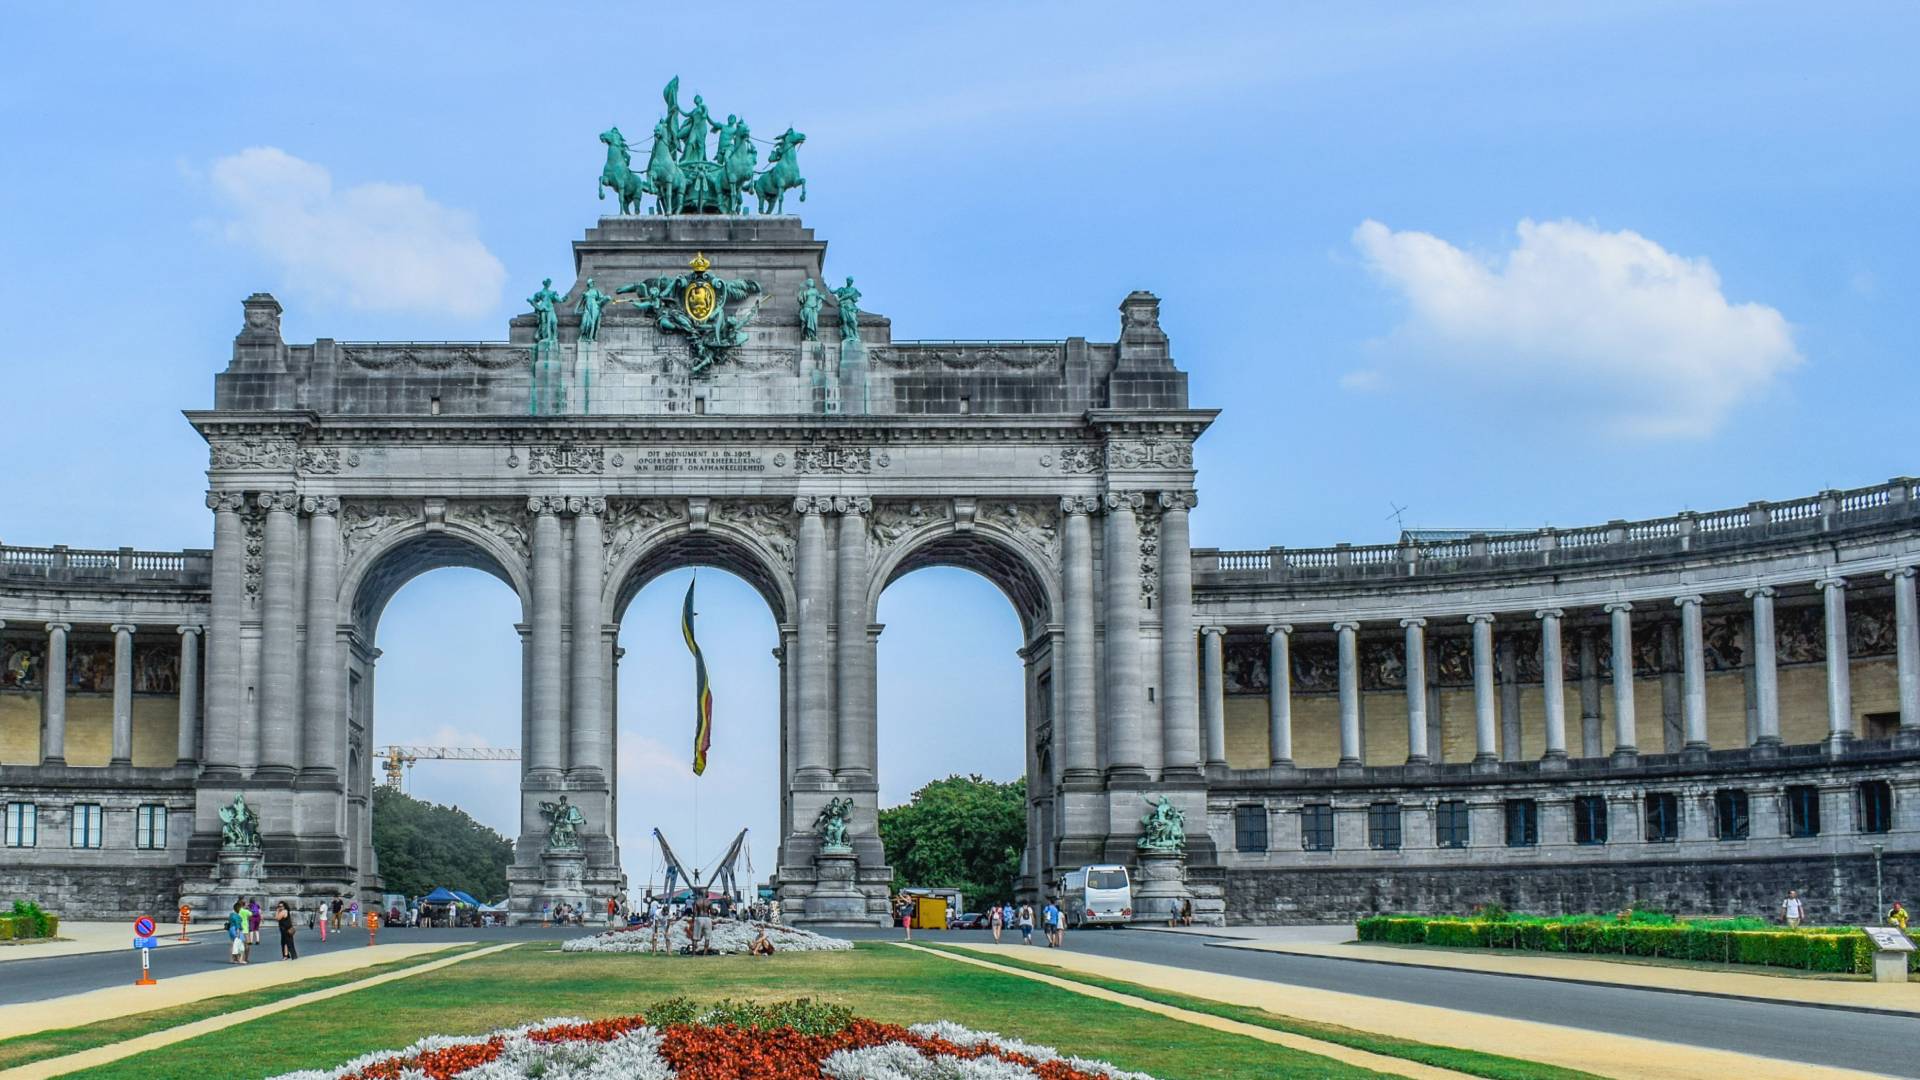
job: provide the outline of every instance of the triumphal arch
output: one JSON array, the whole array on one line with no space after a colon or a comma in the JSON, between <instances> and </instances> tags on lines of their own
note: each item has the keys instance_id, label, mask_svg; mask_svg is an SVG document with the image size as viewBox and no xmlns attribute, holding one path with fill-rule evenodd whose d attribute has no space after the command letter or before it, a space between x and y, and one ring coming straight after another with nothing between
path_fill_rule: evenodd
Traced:
<instances>
[{"instance_id":1,"label":"triumphal arch","mask_svg":"<svg viewBox=\"0 0 1920 1080\"><path fill-rule=\"evenodd\" d=\"M210 445L208 501L215 523L206 647L205 751L197 792L195 863L215 863L214 813L240 792L259 815L266 862L300 874L303 889L352 889L371 869L368 793L377 625L386 602L408 579L439 566L471 566L500 578L521 598L524 669L521 823L511 887L516 911L622 891L615 813L615 638L628 602L657 574L693 564L729 569L761 592L780 630L783 818L777 878L789 910L817 919L880 919L892 879L877 833L875 674L877 596L897 576L936 563L975 569L1006 592L1023 626L1033 875L1043 881L1055 863L1132 856L1150 774L1203 821L1193 653L1181 641L1163 715L1140 673L1161 666L1160 618L1190 619L1187 563L1186 513L1194 506L1193 442L1214 414L1190 409L1150 293L1125 296L1111 342L896 341L887 317L863 308L851 276L829 284L826 245L795 216L741 214L724 172L686 147L682 170L713 182L598 222L574 243L572 284L544 284L502 343L283 341L276 299L255 294L211 409L187 414ZM550 844L550 810L563 795L583 820L576 843ZM851 800L845 844L823 846L816 824L835 799ZM618 130L607 135L610 174L624 171ZM776 144L777 166L796 162L797 133ZM639 178L604 176L616 193Z\"/></svg>"},{"instance_id":2,"label":"triumphal arch","mask_svg":"<svg viewBox=\"0 0 1920 1080\"><path fill-rule=\"evenodd\" d=\"M1821 919L1876 919L1880 899L1920 887L1920 483L1911 478L1660 518L1568 527L1404 532L1391 543L1229 551L1190 547L1195 444L1216 414L1191 408L1151 293L1125 295L1112 330L1037 342L900 339L799 217L806 135L791 129L764 143L739 119L681 106L675 81L643 163L618 127L603 131L605 215L573 243L573 275L541 284L502 342L285 342L274 297L253 294L210 409L187 414L209 445L210 552L0 547L0 889L78 916L226 905L235 896L378 896L369 820L378 619L400 585L435 566L474 566L504 581L521 600L523 765L511 902L522 918L547 903L596 901L619 891L617 627L638 590L675 566L721 566L754 585L779 627L782 820L775 885L797 920L879 921L891 876L876 828L875 603L890 580L930 564L977 570L1007 594L1022 623L1029 814L1020 889L1035 897L1090 860L1131 864L1140 919L1190 900L1200 921L1311 921L1490 904L1546 912L1652 905L1692 912L1765 913L1795 887ZM1274 487L1303 497L1330 478L1295 476L1276 435Z\"/></svg>"}]
</instances>

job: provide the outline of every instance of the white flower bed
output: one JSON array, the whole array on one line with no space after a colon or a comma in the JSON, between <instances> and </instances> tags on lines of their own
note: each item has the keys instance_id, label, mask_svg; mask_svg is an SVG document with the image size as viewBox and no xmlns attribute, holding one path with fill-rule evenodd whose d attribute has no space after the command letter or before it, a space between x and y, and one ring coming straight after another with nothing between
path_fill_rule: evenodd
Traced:
<instances>
[{"instance_id":1,"label":"white flower bed","mask_svg":"<svg viewBox=\"0 0 1920 1080\"><path fill-rule=\"evenodd\" d=\"M402 1064L400 1080L425 1080L426 1074L413 1066L422 1053L501 1042L492 1058L456 1074L460 1080L677 1080L679 1074L663 1055L664 1034L652 1026L639 1026L606 1041L576 1037L529 1037L555 1026L585 1024L576 1018L554 1018L534 1024L475 1037L427 1037L400 1051L369 1054L332 1070L307 1070L283 1074L272 1080L347 1080L384 1063ZM956 1047L989 1051L973 1057L940 1052L941 1047L894 1041L833 1052L819 1062L822 1077L832 1080L1038 1080L1039 1075L1031 1066L1060 1060L1089 1080L1155 1080L1147 1074L1121 1070L1103 1062L1063 1057L1053 1049L941 1022L913 1026L909 1031L919 1039L937 1039ZM782 1039L782 1029L763 1033L767 1039Z\"/></svg>"},{"instance_id":2,"label":"white flower bed","mask_svg":"<svg viewBox=\"0 0 1920 1080\"><path fill-rule=\"evenodd\" d=\"M852 949L852 942L801 929L773 924L744 922L728 919L714 919L709 937L713 951L723 954L744 954L763 927L776 952L838 951ZM676 953L689 945L691 929L686 919L679 919L658 930L654 928L616 929L588 937L569 939L561 946L564 952L618 953Z\"/></svg>"}]
</instances>

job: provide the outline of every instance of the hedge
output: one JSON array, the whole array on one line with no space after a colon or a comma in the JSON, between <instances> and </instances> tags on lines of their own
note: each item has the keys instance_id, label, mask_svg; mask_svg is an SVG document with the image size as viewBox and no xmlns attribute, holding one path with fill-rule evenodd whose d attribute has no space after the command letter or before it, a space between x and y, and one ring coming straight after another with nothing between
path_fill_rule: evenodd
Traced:
<instances>
[{"instance_id":1,"label":"hedge","mask_svg":"<svg viewBox=\"0 0 1920 1080\"><path fill-rule=\"evenodd\" d=\"M1362 919L1357 923L1359 941L1451 947L1634 956L1777 967L1832 973L1871 974L1874 950L1870 938L1858 928L1739 930L1679 922L1668 925L1621 924L1595 918L1587 921L1499 920L1388 915ZM1920 971L1920 951L1909 955L1909 971Z\"/></svg>"},{"instance_id":2,"label":"hedge","mask_svg":"<svg viewBox=\"0 0 1920 1080\"><path fill-rule=\"evenodd\" d=\"M59 917L45 912L36 903L15 901L10 912L0 912L0 941L46 938L58 936Z\"/></svg>"}]
</instances>

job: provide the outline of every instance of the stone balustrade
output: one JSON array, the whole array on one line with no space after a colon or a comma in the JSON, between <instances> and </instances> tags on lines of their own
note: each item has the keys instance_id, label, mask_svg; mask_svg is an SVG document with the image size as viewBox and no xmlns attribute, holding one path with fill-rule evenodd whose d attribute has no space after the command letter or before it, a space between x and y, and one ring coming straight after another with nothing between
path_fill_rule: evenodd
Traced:
<instances>
[{"instance_id":1,"label":"stone balustrade","mask_svg":"<svg viewBox=\"0 0 1920 1080\"><path fill-rule=\"evenodd\" d=\"M131 584L152 583L191 588L206 588L211 578L211 552L203 549L176 551L143 551L128 547L113 549L80 549L64 546L34 547L0 544L0 579L70 584Z\"/></svg>"}]
</instances>

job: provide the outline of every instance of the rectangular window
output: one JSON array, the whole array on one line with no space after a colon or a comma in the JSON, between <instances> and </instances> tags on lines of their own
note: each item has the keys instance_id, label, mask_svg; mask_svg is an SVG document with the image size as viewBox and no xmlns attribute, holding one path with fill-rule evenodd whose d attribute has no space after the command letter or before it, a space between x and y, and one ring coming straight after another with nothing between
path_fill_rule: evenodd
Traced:
<instances>
[{"instance_id":1,"label":"rectangular window","mask_svg":"<svg viewBox=\"0 0 1920 1080\"><path fill-rule=\"evenodd\" d=\"M37 806L30 802L8 802L6 806L4 825L6 847L34 847L37 843Z\"/></svg>"},{"instance_id":2,"label":"rectangular window","mask_svg":"<svg viewBox=\"0 0 1920 1080\"><path fill-rule=\"evenodd\" d=\"M1376 850L1398 850L1401 845L1401 808L1398 803L1382 802L1370 804L1368 811L1369 846Z\"/></svg>"},{"instance_id":3,"label":"rectangular window","mask_svg":"<svg viewBox=\"0 0 1920 1080\"><path fill-rule=\"evenodd\" d=\"M1259 805L1235 806L1235 824L1236 850L1244 852L1266 852L1268 847L1266 807Z\"/></svg>"},{"instance_id":4,"label":"rectangular window","mask_svg":"<svg viewBox=\"0 0 1920 1080\"><path fill-rule=\"evenodd\" d=\"M1535 799L1512 799L1505 802L1506 834L1506 844L1510 847L1530 847L1538 844L1538 808Z\"/></svg>"},{"instance_id":5,"label":"rectangular window","mask_svg":"<svg viewBox=\"0 0 1920 1080\"><path fill-rule=\"evenodd\" d=\"M1744 840L1749 837L1750 827L1749 795L1742 789L1722 789L1715 792L1717 838L1723 841Z\"/></svg>"},{"instance_id":6,"label":"rectangular window","mask_svg":"<svg viewBox=\"0 0 1920 1080\"><path fill-rule=\"evenodd\" d=\"M1608 838L1607 806L1605 796L1581 796L1575 798L1573 805L1574 817L1574 839L1576 844L1588 845L1605 844Z\"/></svg>"},{"instance_id":7,"label":"rectangular window","mask_svg":"<svg viewBox=\"0 0 1920 1080\"><path fill-rule=\"evenodd\" d=\"M167 810L165 806L157 804L143 804L137 808L136 821L136 847L142 849L164 849L167 845Z\"/></svg>"},{"instance_id":8,"label":"rectangular window","mask_svg":"<svg viewBox=\"0 0 1920 1080\"><path fill-rule=\"evenodd\" d=\"M1677 795L1670 793L1649 793L1645 800L1645 836L1648 843L1674 843L1678 836L1678 808Z\"/></svg>"},{"instance_id":9,"label":"rectangular window","mask_svg":"<svg viewBox=\"0 0 1920 1080\"><path fill-rule=\"evenodd\" d=\"M1884 833L1891 831L1892 817L1892 794L1889 782L1881 780L1860 782L1857 789L1859 813L1859 831L1866 833Z\"/></svg>"},{"instance_id":10,"label":"rectangular window","mask_svg":"<svg viewBox=\"0 0 1920 1080\"><path fill-rule=\"evenodd\" d=\"M1797 785L1786 787L1787 833L1789 837L1802 838L1818 836L1820 832L1820 817L1819 794L1817 788L1811 785Z\"/></svg>"},{"instance_id":11,"label":"rectangular window","mask_svg":"<svg viewBox=\"0 0 1920 1080\"><path fill-rule=\"evenodd\" d=\"M1334 825L1333 808L1326 804L1312 804L1301 807L1302 846L1307 851L1327 851L1334 849Z\"/></svg>"},{"instance_id":12,"label":"rectangular window","mask_svg":"<svg viewBox=\"0 0 1920 1080\"><path fill-rule=\"evenodd\" d=\"M1469 813L1467 803L1463 800L1439 800L1435 808L1435 830L1436 846L1446 848L1467 848L1470 838Z\"/></svg>"},{"instance_id":13,"label":"rectangular window","mask_svg":"<svg viewBox=\"0 0 1920 1080\"><path fill-rule=\"evenodd\" d=\"M77 849L86 848L99 848L101 844L102 809L99 804L83 803L72 806L70 833L70 846Z\"/></svg>"}]
</instances>

